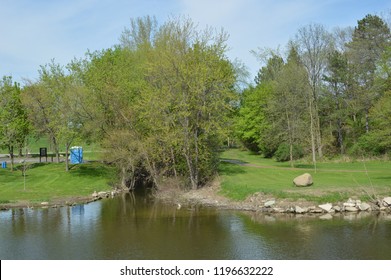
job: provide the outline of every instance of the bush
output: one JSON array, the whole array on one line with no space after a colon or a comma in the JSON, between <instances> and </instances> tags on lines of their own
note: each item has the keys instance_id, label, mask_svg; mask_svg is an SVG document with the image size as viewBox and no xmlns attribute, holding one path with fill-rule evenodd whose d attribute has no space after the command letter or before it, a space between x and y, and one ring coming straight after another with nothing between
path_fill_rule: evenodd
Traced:
<instances>
[{"instance_id":1,"label":"bush","mask_svg":"<svg viewBox=\"0 0 391 280\"><path fill-rule=\"evenodd\" d=\"M274 154L276 161L280 162L289 161L290 159L290 147L288 144L284 143L283 143L281 144L280 144L277 150ZM297 145L293 145L293 159L298 159L302 157L303 157L304 153L302 148L301 147Z\"/></svg>"},{"instance_id":2,"label":"bush","mask_svg":"<svg viewBox=\"0 0 391 280\"><path fill-rule=\"evenodd\" d=\"M385 138L378 134L380 133L371 132L373 133L368 133L361 136L358 140L353 146L350 150L350 154L354 155L355 156L378 156L386 153L388 147L383 138Z\"/></svg>"}]
</instances>

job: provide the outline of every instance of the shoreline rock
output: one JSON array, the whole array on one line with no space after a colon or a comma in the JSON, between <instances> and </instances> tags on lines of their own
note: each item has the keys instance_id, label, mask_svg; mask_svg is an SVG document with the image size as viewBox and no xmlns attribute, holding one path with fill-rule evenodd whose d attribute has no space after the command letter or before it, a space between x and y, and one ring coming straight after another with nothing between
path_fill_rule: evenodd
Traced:
<instances>
[{"instance_id":1,"label":"shoreline rock","mask_svg":"<svg viewBox=\"0 0 391 280\"><path fill-rule=\"evenodd\" d=\"M113 197L121 193L121 191L110 190L112 191L102 191L97 193L96 191L92 194L88 196L80 196L74 197L68 198L70 197L59 199L55 199L51 201L45 201L33 203L28 202L20 201L13 203L6 203L0 204L0 211L6 211L10 209L17 209L26 208L30 209L39 208L55 208L68 206L70 207L81 204L87 204L99 200L107 198Z\"/></svg>"},{"instance_id":2,"label":"shoreline rock","mask_svg":"<svg viewBox=\"0 0 391 280\"><path fill-rule=\"evenodd\" d=\"M208 187L210 191L205 193L202 189L188 192L183 191L179 194L176 192L168 192L168 195L157 195L155 199L171 204L179 205L199 205L207 207L214 207L219 209L245 211L260 212L275 214L312 215L317 215L321 216L326 214L345 213L391 212L391 197L385 197L374 202L362 202L359 200L354 200L350 198L344 202L320 204L316 206L308 201L292 201L284 199L278 200L274 198L265 197L261 194L254 194L245 201L234 201L222 196L219 196L216 187ZM73 206L79 204L87 204L102 199L106 199L115 196L125 191L113 191L95 192L89 196L85 197L77 197L54 200L49 202L45 201L33 204L26 202L10 203L0 204L0 210L5 210L19 208L53 208L65 206Z\"/></svg>"}]
</instances>

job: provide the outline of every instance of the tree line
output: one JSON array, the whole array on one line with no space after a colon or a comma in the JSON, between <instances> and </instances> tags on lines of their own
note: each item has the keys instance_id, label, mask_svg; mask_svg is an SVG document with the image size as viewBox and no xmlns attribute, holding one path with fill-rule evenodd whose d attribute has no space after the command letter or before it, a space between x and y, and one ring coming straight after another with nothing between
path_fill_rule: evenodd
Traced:
<instances>
[{"instance_id":1,"label":"tree line","mask_svg":"<svg viewBox=\"0 0 391 280\"><path fill-rule=\"evenodd\" d=\"M261 55L267 61L257 74L254 86L249 87L243 92L235 129L243 143L251 150L262 153L266 157L276 156L277 160L290 161L309 154L315 166L318 159L340 155L363 156L377 156L389 153L391 146L390 128L391 114L390 100L391 88L391 37L389 25L380 16L366 15L354 28L336 29L332 32L327 31L321 24L310 24L299 29L295 37L287 45L287 56L282 55L278 50L269 50Z\"/></svg>"},{"instance_id":2,"label":"tree line","mask_svg":"<svg viewBox=\"0 0 391 280\"><path fill-rule=\"evenodd\" d=\"M200 29L190 18L173 18L160 25L153 16L131 19L130 26L124 29L117 45L105 50L89 52L82 58L73 60L66 65L60 65L53 60L39 69L39 78L35 81L27 81L23 87L12 81L12 77L4 77L0 82L0 145L8 150L12 160L16 150L21 151L30 135L48 136L58 160L60 152L64 147L67 155L72 144L77 139L100 143L105 152L105 162L118 166L121 187L132 189L138 181L148 180L157 187L175 182L196 189L215 177L219 162L219 152L223 144L229 144L235 139L251 150L279 160L292 160L309 155L314 163L321 158L347 154L356 155L379 155L388 153L391 146L391 79L391 41L390 28L384 20L378 16L368 15L353 28L339 29L329 33L322 25L311 24L299 29L294 39L288 42L285 56L278 50L269 50L258 55L265 60L252 85L238 86L244 70L227 57L227 33L210 28ZM70 167L66 160L66 171Z\"/></svg>"},{"instance_id":3,"label":"tree line","mask_svg":"<svg viewBox=\"0 0 391 280\"><path fill-rule=\"evenodd\" d=\"M75 59L65 66L61 66L54 61L40 67L38 80L26 83L22 90L16 85L19 97L30 122L30 129L39 135L48 135L58 159L60 148L65 146L67 155L72 142L79 137L100 143L105 151L105 161L118 167L122 187L132 189L138 181L150 180L157 187L171 180L195 189L203 185L215 175L218 163L218 148L228 131L226 124L238 97L235 89L236 75L235 68L226 55L228 35L223 31L218 31L211 28L200 30L194 22L187 18L173 18L159 26L155 18L150 16L131 20L130 27L125 29L121 35L119 44L107 50L88 52L84 58ZM24 144L7 142L11 146Z\"/></svg>"}]
</instances>

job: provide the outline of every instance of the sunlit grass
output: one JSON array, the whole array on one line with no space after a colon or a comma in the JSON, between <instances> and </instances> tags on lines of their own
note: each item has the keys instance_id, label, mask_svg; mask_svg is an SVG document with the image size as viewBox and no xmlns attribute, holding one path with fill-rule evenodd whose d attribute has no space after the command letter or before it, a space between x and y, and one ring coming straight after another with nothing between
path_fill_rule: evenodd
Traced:
<instances>
[{"instance_id":1,"label":"sunlit grass","mask_svg":"<svg viewBox=\"0 0 391 280\"><path fill-rule=\"evenodd\" d=\"M0 169L0 203L4 203L20 201L49 201L56 198L62 198L78 196L89 196L95 191L110 190L109 184L114 178L115 173L114 168L96 162L92 163L76 165L71 166L71 171L65 172L65 163L31 164L27 170L25 178L20 170L16 170L12 172L8 169Z\"/></svg>"},{"instance_id":2,"label":"sunlit grass","mask_svg":"<svg viewBox=\"0 0 391 280\"><path fill-rule=\"evenodd\" d=\"M290 163L281 163L277 162L272 159L265 159L258 155L236 149L224 151L221 156L222 160L220 167L220 173L222 180L222 194L236 200L242 200L254 193L261 192L282 198L291 198L295 199L304 198L308 200L327 201L336 201L345 199L351 196L355 196L359 198L368 199L370 196L391 194L391 162L377 160L371 161L335 162L331 161L318 163L316 173L311 163L300 161L295 162L295 168L290 168ZM293 179L297 176L309 171L313 178L314 183L311 187L305 188L298 188L293 186ZM234 160L241 161L250 165L240 165L226 162L223 160Z\"/></svg>"}]
</instances>

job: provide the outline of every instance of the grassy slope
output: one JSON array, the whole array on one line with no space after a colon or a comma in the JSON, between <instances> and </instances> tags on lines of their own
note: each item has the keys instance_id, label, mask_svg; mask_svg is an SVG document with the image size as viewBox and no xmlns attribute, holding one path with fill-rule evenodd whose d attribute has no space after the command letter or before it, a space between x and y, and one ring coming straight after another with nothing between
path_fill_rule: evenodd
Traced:
<instances>
[{"instance_id":1,"label":"grassy slope","mask_svg":"<svg viewBox=\"0 0 391 280\"><path fill-rule=\"evenodd\" d=\"M351 196L355 196L364 200L369 199L368 195L391 195L391 162L387 161L347 162L326 162L318 163L316 174L311 165L301 162L295 162L295 168L291 169L289 163L278 163L271 159L265 159L245 151L235 149L225 151L222 155L222 159L234 159L253 165L251 166L242 166L226 162L222 162L220 169L220 174L222 178L222 193L227 196L237 200L241 200L256 192L262 192L279 197L304 198L321 202L329 201L333 202L346 199ZM313 176L314 182L313 186L306 188L294 188L292 182L293 178L305 172L309 172Z\"/></svg>"},{"instance_id":2,"label":"grassy slope","mask_svg":"<svg viewBox=\"0 0 391 280\"><path fill-rule=\"evenodd\" d=\"M94 143L88 144L82 141L74 141L73 146L79 146L83 147L83 156L89 160L97 160L101 159L102 155L102 150L99 144ZM48 140L44 137L37 139L31 137L29 140L28 149L29 152L38 156L39 154L39 148L44 147L48 148L48 154L54 154L54 150ZM0 147L0 154L8 154L8 150ZM65 146L60 144L60 152L65 154ZM23 148L23 154L25 151ZM15 153L19 153L16 150Z\"/></svg>"},{"instance_id":3,"label":"grassy slope","mask_svg":"<svg viewBox=\"0 0 391 280\"><path fill-rule=\"evenodd\" d=\"M99 163L91 163L73 166L69 172L65 172L65 163L49 163L47 164L34 164L27 170L26 177L26 190L24 190L24 179L21 171L16 171L12 172L8 169L0 169L0 203L23 201L37 202L42 201L50 201L51 199L71 197L89 196L95 191L110 190L108 183L113 179L114 173L114 169Z\"/></svg>"},{"instance_id":4,"label":"grassy slope","mask_svg":"<svg viewBox=\"0 0 391 280\"><path fill-rule=\"evenodd\" d=\"M110 188L108 184L114 180L115 173L114 169L97 162L72 166L70 172L65 172L65 163L34 164L29 167L26 174L26 190L24 190L24 179L21 171L10 172L9 168L5 169L0 169L0 203L13 203L19 201L39 202L59 198L88 196L95 191L99 192ZM101 159L102 153L99 145L82 143L77 142L73 144L83 146L83 156L84 160L96 160ZM38 155L40 147L48 147L48 153L53 153L49 144L46 138L41 138L37 140L32 138L29 142L29 151ZM3 148L0 153L8 153ZM17 158L14 162L20 162Z\"/></svg>"}]
</instances>

